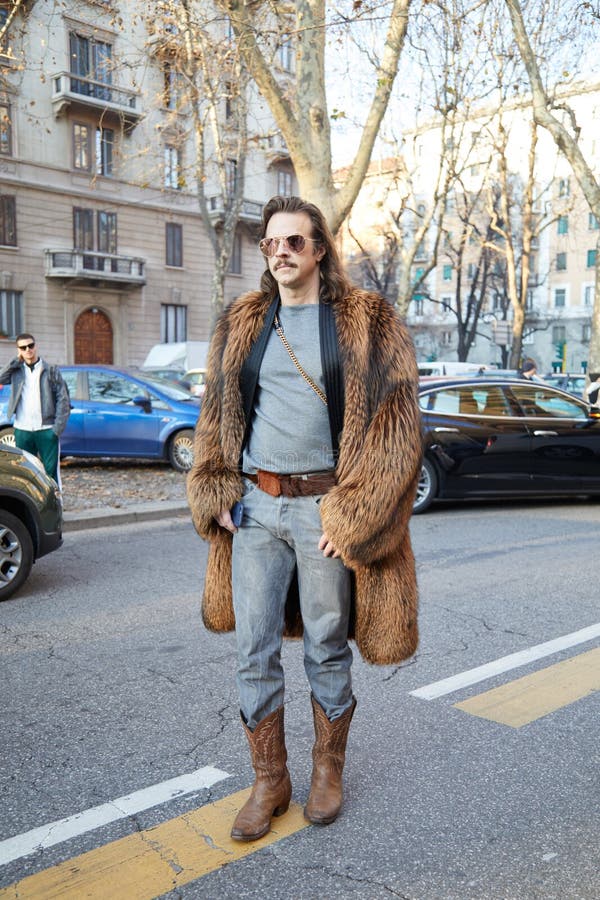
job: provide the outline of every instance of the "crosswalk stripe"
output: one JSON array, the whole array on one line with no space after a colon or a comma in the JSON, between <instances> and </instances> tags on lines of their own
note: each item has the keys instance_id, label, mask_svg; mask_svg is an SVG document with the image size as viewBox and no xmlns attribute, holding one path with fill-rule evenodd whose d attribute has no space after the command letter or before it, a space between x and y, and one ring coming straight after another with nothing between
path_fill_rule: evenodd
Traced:
<instances>
[{"instance_id":1,"label":"crosswalk stripe","mask_svg":"<svg viewBox=\"0 0 600 900\"><path fill-rule=\"evenodd\" d=\"M0 841L0 865L4 865L29 854L65 841L112 822L141 812L187 794L211 787L219 781L231 777L228 773L210 765L142 789L59 820L47 823L22 834Z\"/></svg>"},{"instance_id":2,"label":"crosswalk stripe","mask_svg":"<svg viewBox=\"0 0 600 900\"><path fill-rule=\"evenodd\" d=\"M600 648L596 648L496 688L455 704L454 707L472 715L517 728L564 707L600 689Z\"/></svg>"},{"instance_id":3,"label":"crosswalk stripe","mask_svg":"<svg viewBox=\"0 0 600 900\"><path fill-rule=\"evenodd\" d=\"M543 643L525 649L477 667L421 687L410 692L412 696L427 700L435 699L511 670L531 663L537 660L585 642L592 640L600 635L600 622L577 631Z\"/></svg>"},{"instance_id":4,"label":"crosswalk stripe","mask_svg":"<svg viewBox=\"0 0 600 900\"><path fill-rule=\"evenodd\" d=\"M151 900L191 882L229 863L254 853L308 826L300 806L293 802L285 815L273 819L271 832L259 841L246 843L232 841L229 834L234 817L251 793L249 788L141 832L130 835L25 878L0 891L0 900L51 900L56 897L62 900Z\"/></svg>"}]
</instances>

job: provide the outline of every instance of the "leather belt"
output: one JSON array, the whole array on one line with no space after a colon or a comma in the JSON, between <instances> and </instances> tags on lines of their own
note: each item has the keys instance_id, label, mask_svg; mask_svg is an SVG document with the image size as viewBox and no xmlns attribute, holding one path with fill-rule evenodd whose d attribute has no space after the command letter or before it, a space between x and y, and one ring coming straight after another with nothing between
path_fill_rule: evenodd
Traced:
<instances>
[{"instance_id":1,"label":"leather belt","mask_svg":"<svg viewBox=\"0 0 600 900\"><path fill-rule=\"evenodd\" d=\"M254 474L242 473L244 477L257 484L258 488L273 497L283 496L287 497L310 496L325 494L332 487L336 484L335 472L331 471L326 471L302 474L280 474L259 470Z\"/></svg>"}]
</instances>

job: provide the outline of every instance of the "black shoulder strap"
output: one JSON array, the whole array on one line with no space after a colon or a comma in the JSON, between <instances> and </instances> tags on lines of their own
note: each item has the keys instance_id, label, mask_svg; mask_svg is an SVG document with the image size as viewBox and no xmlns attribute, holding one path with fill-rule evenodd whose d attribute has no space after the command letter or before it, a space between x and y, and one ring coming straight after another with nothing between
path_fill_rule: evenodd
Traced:
<instances>
[{"instance_id":1,"label":"black shoulder strap","mask_svg":"<svg viewBox=\"0 0 600 900\"><path fill-rule=\"evenodd\" d=\"M245 429L242 447L245 447L249 432L261 365L268 340L279 304L279 296L277 295L272 302L266 314L263 327L252 347L248 356L242 366L240 376L240 384L245 422Z\"/></svg>"},{"instance_id":2,"label":"black shoulder strap","mask_svg":"<svg viewBox=\"0 0 600 900\"><path fill-rule=\"evenodd\" d=\"M326 301L319 301L319 323L321 358L325 388L328 404L327 405L334 458L337 464L339 453L339 443L344 421L344 384L340 358L336 323L331 303Z\"/></svg>"}]
</instances>

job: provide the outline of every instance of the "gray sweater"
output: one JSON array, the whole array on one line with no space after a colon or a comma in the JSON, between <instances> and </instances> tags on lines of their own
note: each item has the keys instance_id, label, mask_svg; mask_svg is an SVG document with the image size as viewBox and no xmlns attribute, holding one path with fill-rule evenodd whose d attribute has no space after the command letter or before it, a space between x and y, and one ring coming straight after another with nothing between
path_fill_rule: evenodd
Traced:
<instances>
[{"instance_id":1,"label":"gray sweater","mask_svg":"<svg viewBox=\"0 0 600 900\"><path fill-rule=\"evenodd\" d=\"M294 474L334 469L334 463L327 407L299 373L274 328L269 337L260 372L257 397L249 439L243 454L243 467L245 472L254 473L258 468L281 474ZM324 392L319 335L319 304L305 305L280 307L279 316L286 337L300 364Z\"/></svg>"}]
</instances>

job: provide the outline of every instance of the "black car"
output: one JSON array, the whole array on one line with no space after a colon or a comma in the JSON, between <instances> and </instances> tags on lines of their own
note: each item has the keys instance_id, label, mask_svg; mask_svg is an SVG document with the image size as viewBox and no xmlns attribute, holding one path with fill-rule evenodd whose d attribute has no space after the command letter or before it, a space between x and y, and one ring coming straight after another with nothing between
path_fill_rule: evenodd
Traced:
<instances>
[{"instance_id":1,"label":"black car","mask_svg":"<svg viewBox=\"0 0 600 900\"><path fill-rule=\"evenodd\" d=\"M26 581L34 561L56 549L62 544L62 506L58 486L54 480L47 475L38 459L27 453L6 445L0 445L0 601L7 599Z\"/></svg>"},{"instance_id":2,"label":"black car","mask_svg":"<svg viewBox=\"0 0 600 900\"><path fill-rule=\"evenodd\" d=\"M413 512L422 513L436 499L462 498L533 497L600 494L600 418L587 404L568 393L539 382L478 376L473 378L424 379L420 382L419 391L424 443L424 461Z\"/></svg>"},{"instance_id":3,"label":"black car","mask_svg":"<svg viewBox=\"0 0 600 900\"><path fill-rule=\"evenodd\" d=\"M544 376L544 381L550 385L558 388L582 398L586 382L586 375L581 373L576 374L562 373L554 373Z\"/></svg>"}]
</instances>

